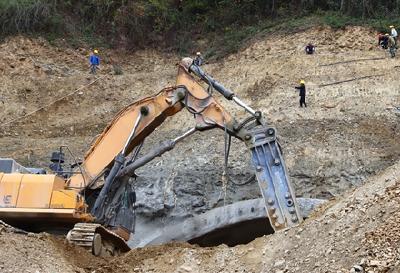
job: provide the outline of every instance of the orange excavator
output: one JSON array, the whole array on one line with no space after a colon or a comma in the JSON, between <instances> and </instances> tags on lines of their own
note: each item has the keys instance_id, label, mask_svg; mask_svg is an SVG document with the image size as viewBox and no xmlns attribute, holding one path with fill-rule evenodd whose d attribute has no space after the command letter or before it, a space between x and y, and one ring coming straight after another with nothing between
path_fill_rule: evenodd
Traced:
<instances>
[{"instance_id":1,"label":"orange excavator","mask_svg":"<svg viewBox=\"0 0 400 273\"><path fill-rule=\"evenodd\" d=\"M276 130L267 124L261 113L248 106L233 93L207 74L189 58L185 58L179 63L176 85L162 90L156 95L142 99L131 104L118 113L112 121L97 138L85 156L83 162L75 162L73 171L67 172L63 171L62 165L67 147L61 147L59 152L53 153L52 158L54 174L37 174L17 172L0 173L0 219L12 225L27 229L40 229L72 227L67 236L68 241L89 248L94 255L100 255L106 251L113 254L130 250L127 242L135 229L135 207L136 197L132 178L136 170L157 157L174 148L177 143L196 132L219 128L226 132L225 159L227 160L229 153L231 136L242 140L249 148L258 183L264 199L267 213L272 226L277 231L296 225L302 221L294 193L288 178L287 172L276 136ZM197 126L172 140L166 140L139 157L140 151L144 141L167 117L174 115L185 108L193 115ZM240 122L231 116L212 96L213 91L217 91L227 99L245 109L249 116Z\"/></svg>"}]
</instances>

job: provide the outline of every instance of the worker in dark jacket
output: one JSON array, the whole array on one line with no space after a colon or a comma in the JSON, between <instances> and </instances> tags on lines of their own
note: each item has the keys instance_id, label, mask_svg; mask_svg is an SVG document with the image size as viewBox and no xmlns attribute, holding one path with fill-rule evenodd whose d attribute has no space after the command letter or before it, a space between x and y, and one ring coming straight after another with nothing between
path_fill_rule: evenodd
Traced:
<instances>
[{"instance_id":1,"label":"worker in dark jacket","mask_svg":"<svg viewBox=\"0 0 400 273\"><path fill-rule=\"evenodd\" d=\"M196 55L195 60L194 58L193 64L198 65L196 66L200 66L202 65L204 60L203 59L200 52L197 52Z\"/></svg>"},{"instance_id":2,"label":"worker in dark jacket","mask_svg":"<svg viewBox=\"0 0 400 273\"><path fill-rule=\"evenodd\" d=\"M306 54L310 54L310 55L315 53L315 46L311 43L309 43L305 48L305 50Z\"/></svg>"},{"instance_id":3,"label":"worker in dark jacket","mask_svg":"<svg viewBox=\"0 0 400 273\"><path fill-rule=\"evenodd\" d=\"M388 38L389 34L385 35L381 33L379 33L378 36L378 46L379 46L384 49L387 49L388 47Z\"/></svg>"},{"instance_id":4,"label":"worker in dark jacket","mask_svg":"<svg viewBox=\"0 0 400 273\"><path fill-rule=\"evenodd\" d=\"M300 107L303 107L303 104L306 108L307 107L305 99L306 95L306 92L305 81L303 80L300 81L300 86L298 86L294 87L298 90L299 90L300 102Z\"/></svg>"},{"instance_id":5,"label":"worker in dark jacket","mask_svg":"<svg viewBox=\"0 0 400 273\"><path fill-rule=\"evenodd\" d=\"M90 73L92 74L96 74L96 71L98 67L100 64L100 59L98 55L99 52L96 48L93 52L93 54L91 54L89 58L90 66Z\"/></svg>"}]
</instances>

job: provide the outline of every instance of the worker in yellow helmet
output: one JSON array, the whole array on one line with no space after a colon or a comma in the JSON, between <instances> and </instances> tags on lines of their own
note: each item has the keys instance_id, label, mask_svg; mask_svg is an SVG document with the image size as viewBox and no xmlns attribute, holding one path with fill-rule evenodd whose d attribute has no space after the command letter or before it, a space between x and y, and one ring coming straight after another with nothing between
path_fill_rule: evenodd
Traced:
<instances>
[{"instance_id":1,"label":"worker in yellow helmet","mask_svg":"<svg viewBox=\"0 0 400 273\"><path fill-rule=\"evenodd\" d=\"M201 55L201 52L197 52L193 62L194 65L201 66L203 63L203 59Z\"/></svg>"},{"instance_id":2,"label":"worker in yellow helmet","mask_svg":"<svg viewBox=\"0 0 400 273\"><path fill-rule=\"evenodd\" d=\"M306 92L305 81L303 80L300 81L300 86L296 86L295 89L299 90L300 102L300 107L302 108L304 104L304 107L307 107L305 99L306 95Z\"/></svg>"},{"instance_id":3,"label":"worker in yellow helmet","mask_svg":"<svg viewBox=\"0 0 400 273\"><path fill-rule=\"evenodd\" d=\"M100 57L98 56L99 52L97 49L94 49L93 53L91 54L89 58L90 66L90 73L92 74L96 74L97 69L100 64Z\"/></svg>"}]
</instances>

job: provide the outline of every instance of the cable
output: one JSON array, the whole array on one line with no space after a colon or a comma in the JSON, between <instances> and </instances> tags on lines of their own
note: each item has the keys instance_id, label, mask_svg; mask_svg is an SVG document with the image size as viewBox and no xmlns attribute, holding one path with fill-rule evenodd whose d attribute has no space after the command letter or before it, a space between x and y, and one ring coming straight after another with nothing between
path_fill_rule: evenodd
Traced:
<instances>
[{"instance_id":1,"label":"cable","mask_svg":"<svg viewBox=\"0 0 400 273\"><path fill-rule=\"evenodd\" d=\"M239 182L235 181L232 177L229 176L228 169L228 163L231 145L231 135L228 134L226 125L224 125L224 171L227 181L232 183L237 186L243 186L249 184L254 181L255 177L256 177L255 174L251 175L248 179L243 182Z\"/></svg>"},{"instance_id":2,"label":"cable","mask_svg":"<svg viewBox=\"0 0 400 273\"><path fill-rule=\"evenodd\" d=\"M64 96L54 101L50 102L50 103L39 108L27 114L8 121L0 125L0 128L2 128L16 121L21 120L38 112L39 111L49 107L57 102L62 100L70 96L87 87L94 84L95 83L101 79L105 77L105 75L101 77L99 77L97 78L88 84L83 86Z\"/></svg>"},{"instance_id":3,"label":"cable","mask_svg":"<svg viewBox=\"0 0 400 273\"><path fill-rule=\"evenodd\" d=\"M364 79L376 77L381 77L385 75L386 74L379 74L375 75L372 75L364 76L356 78L349 79L340 81L332 82L333 83L323 84L319 85L319 87L323 87L345 83L353 81L361 80Z\"/></svg>"},{"instance_id":4,"label":"cable","mask_svg":"<svg viewBox=\"0 0 400 273\"><path fill-rule=\"evenodd\" d=\"M372 58L356 59L342 61L333 63L324 64L320 64L319 67L334 66L332 65L344 64L356 62L370 61L381 60L386 60L386 58L384 57L376 57Z\"/></svg>"}]
</instances>

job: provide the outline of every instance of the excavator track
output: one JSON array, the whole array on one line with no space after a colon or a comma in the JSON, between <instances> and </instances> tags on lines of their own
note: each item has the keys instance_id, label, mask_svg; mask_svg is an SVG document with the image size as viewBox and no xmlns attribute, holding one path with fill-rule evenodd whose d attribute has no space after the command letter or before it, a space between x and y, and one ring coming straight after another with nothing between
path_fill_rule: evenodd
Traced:
<instances>
[{"instance_id":1,"label":"excavator track","mask_svg":"<svg viewBox=\"0 0 400 273\"><path fill-rule=\"evenodd\" d=\"M128 252L130 249L126 242L123 238L99 224L91 223L77 223L72 230L71 229L67 235L68 242L85 248L92 252L93 255L98 256L114 256L120 253Z\"/></svg>"}]
</instances>

